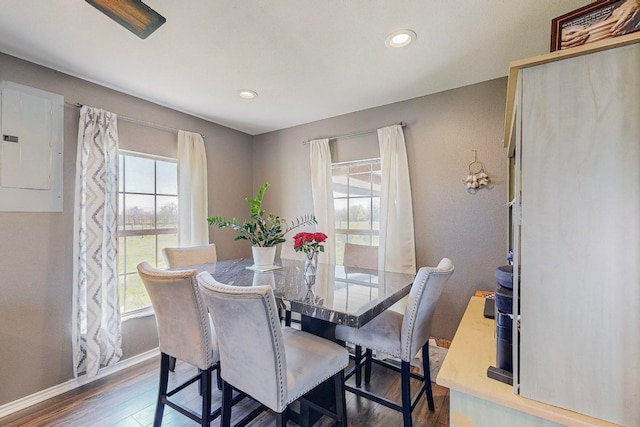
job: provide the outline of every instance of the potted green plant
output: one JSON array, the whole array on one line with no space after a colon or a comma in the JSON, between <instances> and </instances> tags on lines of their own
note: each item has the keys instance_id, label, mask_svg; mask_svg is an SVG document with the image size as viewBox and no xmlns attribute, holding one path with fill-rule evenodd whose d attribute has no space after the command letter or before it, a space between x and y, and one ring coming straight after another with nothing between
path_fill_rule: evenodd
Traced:
<instances>
[{"instance_id":1,"label":"potted green plant","mask_svg":"<svg viewBox=\"0 0 640 427\"><path fill-rule=\"evenodd\" d=\"M207 218L209 225L216 225L220 228L231 228L239 233L234 240L246 240L251 241L255 267L273 267L276 245L286 241L284 237L289 231L301 226L317 223L315 216L308 214L289 221L272 213L266 214L262 206L265 191L270 184L267 182L261 186L255 198L244 198L250 205L250 218L242 220L234 217L215 216Z\"/></svg>"}]
</instances>

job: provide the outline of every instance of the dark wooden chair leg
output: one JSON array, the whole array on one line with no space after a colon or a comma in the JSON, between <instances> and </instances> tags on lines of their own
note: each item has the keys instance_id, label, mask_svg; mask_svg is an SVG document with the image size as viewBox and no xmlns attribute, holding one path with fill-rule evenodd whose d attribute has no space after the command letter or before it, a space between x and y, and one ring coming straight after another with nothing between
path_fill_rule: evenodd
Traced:
<instances>
[{"instance_id":1,"label":"dark wooden chair leg","mask_svg":"<svg viewBox=\"0 0 640 427\"><path fill-rule=\"evenodd\" d=\"M301 427L310 427L310 409L308 405L309 404L306 404L304 400L300 400L300 423Z\"/></svg>"},{"instance_id":2,"label":"dark wooden chair leg","mask_svg":"<svg viewBox=\"0 0 640 427\"><path fill-rule=\"evenodd\" d=\"M176 358L171 356L169 356L169 371L171 372L175 372L176 360Z\"/></svg>"},{"instance_id":3,"label":"dark wooden chair leg","mask_svg":"<svg viewBox=\"0 0 640 427\"><path fill-rule=\"evenodd\" d=\"M356 376L355 383L356 387L360 388L361 387L362 377L362 348L360 345L356 345L355 348L355 378Z\"/></svg>"},{"instance_id":4,"label":"dark wooden chair leg","mask_svg":"<svg viewBox=\"0 0 640 427\"><path fill-rule=\"evenodd\" d=\"M285 326L291 327L292 316L292 312L288 310L285 310Z\"/></svg>"},{"instance_id":5,"label":"dark wooden chair leg","mask_svg":"<svg viewBox=\"0 0 640 427\"><path fill-rule=\"evenodd\" d=\"M401 380L402 400L402 404L403 422L404 427L412 427L412 412L411 407L410 372L410 363L402 360L401 369Z\"/></svg>"},{"instance_id":6,"label":"dark wooden chair leg","mask_svg":"<svg viewBox=\"0 0 640 427\"><path fill-rule=\"evenodd\" d=\"M287 411L287 409L286 409L281 413L276 413L276 426L279 427L286 427L287 419L286 415Z\"/></svg>"},{"instance_id":7,"label":"dark wooden chair leg","mask_svg":"<svg viewBox=\"0 0 640 427\"><path fill-rule=\"evenodd\" d=\"M429 348L428 341L422 348L423 370L424 384L429 411L434 411L435 409L433 395L430 373Z\"/></svg>"},{"instance_id":8,"label":"dark wooden chair leg","mask_svg":"<svg viewBox=\"0 0 640 427\"><path fill-rule=\"evenodd\" d=\"M160 376L158 392L155 415L153 423L154 427L161 427L162 422L164 407L165 406L162 400L165 395L166 397L168 386L168 381L170 361L170 358L167 354L163 353L161 355Z\"/></svg>"},{"instance_id":9,"label":"dark wooden chair leg","mask_svg":"<svg viewBox=\"0 0 640 427\"><path fill-rule=\"evenodd\" d=\"M218 363L218 365L216 368L216 376L217 386L218 390L222 391L222 381L220 371L220 366Z\"/></svg>"},{"instance_id":10,"label":"dark wooden chair leg","mask_svg":"<svg viewBox=\"0 0 640 427\"><path fill-rule=\"evenodd\" d=\"M204 427L209 427L212 420L211 415L211 402L212 380L212 369L208 369L201 372L201 376L200 380L202 395L202 400L201 425Z\"/></svg>"},{"instance_id":11,"label":"dark wooden chair leg","mask_svg":"<svg viewBox=\"0 0 640 427\"><path fill-rule=\"evenodd\" d=\"M232 386L224 381L222 383L222 409L221 414L220 427L231 427L231 408L233 403L232 400Z\"/></svg>"},{"instance_id":12,"label":"dark wooden chair leg","mask_svg":"<svg viewBox=\"0 0 640 427\"><path fill-rule=\"evenodd\" d=\"M365 356L365 383L367 384L369 383L371 378L372 360L372 350L370 349L366 349Z\"/></svg>"},{"instance_id":13,"label":"dark wooden chair leg","mask_svg":"<svg viewBox=\"0 0 640 427\"><path fill-rule=\"evenodd\" d=\"M346 399L345 393L344 382L344 371L341 371L334 376L334 390L336 399L335 404L337 421L336 424L339 427L347 427Z\"/></svg>"}]
</instances>

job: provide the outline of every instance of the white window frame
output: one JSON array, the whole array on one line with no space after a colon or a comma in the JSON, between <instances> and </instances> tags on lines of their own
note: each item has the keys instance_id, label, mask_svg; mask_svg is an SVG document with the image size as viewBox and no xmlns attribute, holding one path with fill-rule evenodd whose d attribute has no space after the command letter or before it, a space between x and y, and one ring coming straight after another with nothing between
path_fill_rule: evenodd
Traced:
<instances>
[{"instance_id":1,"label":"white window frame","mask_svg":"<svg viewBox=\"0 0 640 427\"><path fill-rule=\"evenodd\" d=\"M117 233L118 239L134 236L156 236L164 234L178 234L178 228L177 223L175 228L169 228L157 229L157 218L158 212L154 209L154 221L155 227L141 230L128 230L120 228L120 212L126 213L125 194L153 195L154 197L161 196L177 196L177 194L163 194L157 192L157 177L154 172L154 193L148 193L125 192L126 176L124 170L121 173L125 182L118 188L118 201L122 200L123 206L118 208L118 229ZM119 149L119 156L125 156L124 164L126 157L135 157L158 161L168 162L177 164L177 159L173 158L127 150ZM153 314L153 311L150 300L149 305L144 307L121 313L123 320L145 316ZM122 257L126 265L118 267L118 275L120 283L120 278L124 277L124 287L126 295L126 280L127 276L137 275L137 272L127 271L126 260L126 245L124 245L125 251ZM162 259L161 250L156 239L155 249L156 255L156 265L153 266L158 268L158 260ZM122 300L125 295L119 295L119 302L121 309L125 306ZM178 179L176 173L176 184ZM124 191L119 191L121 187Z\"/></svg>"},{"instance_id":2,"label":"white window frame","mask_svg":"<svg viewBox=\"0 0 640 427\"><path fill-rule=\"evenodd\" d=\"M338 249L338 236L342 235L346 236L346 242L351 242L350 236L368 236L369 245L374 246L378 245L373 243L379 236L379 227L377 230L373 229L373 213L370 218L369 229L361 229L339 228L336 226L335 230L336 252L338 258L336 262L339 262L339 255L343 252ZM369 165L380 164L382 158L372 158L370 159L366 159L353 161L332 163L332 180L333 178L333 172L336 168L349 167L364 165ZM371 188L371 194L367 196L350 197L348 193L346 197L333 197L334 205L336 200L347 200L347 218L349 218L349 207L350 205L349 200L354 199L364 199L369 198L370 211L373 212L373 191ZM349 188L349 182L347 181L347 188ZM376 197L379 199L379 195Z\"/></svg>"}]
</instances>

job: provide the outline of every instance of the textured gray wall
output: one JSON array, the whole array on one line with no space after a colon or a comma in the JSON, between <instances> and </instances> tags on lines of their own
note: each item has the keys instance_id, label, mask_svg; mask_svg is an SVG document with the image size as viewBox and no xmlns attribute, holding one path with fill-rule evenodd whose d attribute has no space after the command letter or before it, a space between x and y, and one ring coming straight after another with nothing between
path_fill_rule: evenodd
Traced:
<instances>
[{"instance_id":1,"label":"textured gray wall","mask_svg":"<svg viewBox=\"0 0 640 427\"><path fill-rule=\"evenodd\" d=\"M73 202L79 109L66 106L64 117L64 200L62 213L20 213L0 212L0 385L0 405L65 382L72 378L71 333ZM78 102L112 111L120 115L163 125L168 127L204 133L208 160L209 212L222 205L231 215L245 215L245 202L236 194L249 194L252 189L252 175L249 167L242 167L252 163L252 137L248 135L111 90L4 54L0 54L0 80L6 80L64 95L67 102ZM119 120L120 148L176 157L177 134ZM158 346L154 316L128 320L123 325L123 350L125 359ZM247 255L248 249L232 241L233 236L212 229L210 238L218 244L218 252L221 259Z\"/></svg>"},{"instance_id":2,"label":"textured gray wall","mask_svg":"<svg viewBox=\"0 0 640 427\"><path fill-rule=\"evenodd\" d=\"M433 266L444 256L453 259L456 270L439 303L434 322L433 335L448 339L452 338L470 298L476 290L495 289L494 269L504 264L507 250L508 212L505 206L507 195L507 164L506 151L502 146L506 84L506 77L478 84L261 135L254 138L254 191L263 181L271 184L264 205L288 219L313 210L310 188L309 149L302 141L319 137L356 133L404 121L408 125L404 128L412 188L417 260L418 266ZM377 137L373 135L340 140L331 144L334 161L343 161L378 156ZM491 187L470 195L463 183L474 155L472 150L478 150L478 160L482 161L492 181Z\"/></svg>"}]
</instances>

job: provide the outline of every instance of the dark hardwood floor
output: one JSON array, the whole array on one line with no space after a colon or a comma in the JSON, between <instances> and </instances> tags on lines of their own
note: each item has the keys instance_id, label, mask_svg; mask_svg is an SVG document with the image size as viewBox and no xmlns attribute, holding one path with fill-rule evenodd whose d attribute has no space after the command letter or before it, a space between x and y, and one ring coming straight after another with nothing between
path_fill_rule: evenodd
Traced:
<instances>
[{"instance_id":1,"label":"dark hardwood floor","mask_svg":"<svg viewBox=\"0 0 640 427\"><path fill-rule=\"evenodd\" d=\"M158 357L46 401L0 419L0 426L10 427L21 426L98 426L140 427L152 425L158 381L159 361ZM402 426L402 417L400 413L347 392L348 426L353 427L391 427ZM413 422L416 427L449 426L449 390L433 383L435 412L429 411L424 396L413 412ZM372 382L366 387L399 402L400 391L399 375L373 364ZM198 424L167 407L162 426L194 426ZM179 401L197 410L201 402L195 383L180 393ZM178 361L175 373L170 375L170 382L191 377L195 372L194 367ZM236 420L255 408L256 404L247 398L234 407L232 414ZM275 426L275 415L271 412L265 412L249 425L255 427ZM212 406L217 407L220 401L220 391L214 389ZM322 427L332 426L332 420L323 417L316 425ZM216 418L210 426L217 427L220 421ZM290 421L289 426L298 425ZM412 389L418 386L416 382Z\"/></svg>"}]
</instances>

